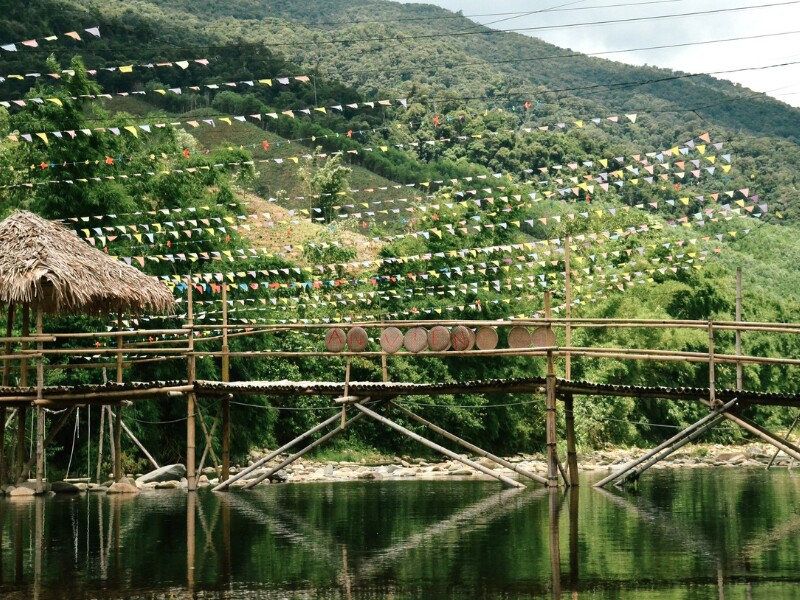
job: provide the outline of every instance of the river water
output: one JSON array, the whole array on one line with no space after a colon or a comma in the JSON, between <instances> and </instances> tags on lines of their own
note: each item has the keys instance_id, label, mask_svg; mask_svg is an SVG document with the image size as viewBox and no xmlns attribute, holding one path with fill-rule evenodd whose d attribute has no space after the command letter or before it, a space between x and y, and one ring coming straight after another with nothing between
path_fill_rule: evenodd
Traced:
<instances>
[{"instance_id":1,"label":"river water","mask_svg":"<svg viewBox=\"0 0 800 600\"><path fill-rule=\"evenodd\" d=\"M701 470L661 470L646 474L635 492L593 490L590 478L576 491L505 490L493 481L383 481L350 483L275 485L254 490L216 494L203 490L190 496L178 490L144 493L134 497L86 496L0 500L0 598L263 598L287 599L469 598L511 599L532 598L695 599L800 598L800 473L778 470L705 469Z\"/></svg>"}]
</instances>

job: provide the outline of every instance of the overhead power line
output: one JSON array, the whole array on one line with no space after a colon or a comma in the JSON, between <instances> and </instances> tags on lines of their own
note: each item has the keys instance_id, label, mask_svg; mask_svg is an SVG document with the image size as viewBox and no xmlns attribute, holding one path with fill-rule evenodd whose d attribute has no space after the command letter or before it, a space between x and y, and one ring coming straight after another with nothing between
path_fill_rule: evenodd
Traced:
<instances>
[{"instance_id":1,"label":"overhead power line","mask_svg":"<svg viewBox=\"0 0 800 600\"><path fill-rule=\"evenodd\" d=\"M379 42L383 41L401 43L422 39L435 39L507 33L515 33L558 30L599 26L607 26L652 21L738 12L795 5L800 4L800 0L789 0L784 2L776 2L758 5L725 8L661 15L634 17L623 19L611 19L555 25L546 25L531 27L500 29L488 28L477 30L411 35L398 38L398 36L384 37L344 38L303 42L281 42L268 44L269 48L290 47L299 47L342 44L356 44L366 42ZM230 49L231 45L197 44L199 45L174 46L170 45L168 49L175 50L208 49ZM36 49L32 48L17 52L21 55L30 52L46 51L40 48ZM50 48L47 52L54 51ZM153 50L153 44L149 45Z\"/></svg>"}]
</instances>

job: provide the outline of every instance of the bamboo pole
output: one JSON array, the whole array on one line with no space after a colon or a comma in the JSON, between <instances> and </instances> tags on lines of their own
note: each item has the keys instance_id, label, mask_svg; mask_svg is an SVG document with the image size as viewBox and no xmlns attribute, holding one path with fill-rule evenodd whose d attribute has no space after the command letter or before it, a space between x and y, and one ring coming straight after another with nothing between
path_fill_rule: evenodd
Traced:
<instances>
[{"instance_id":1,"label":"bamboo pole","mask_svg":"<svg viewBox=\"0 0 800 600\"><path fill-rule=\"evenodd\" d=\"M569 485L576 488L579 484L579 475L577 457L577 449L575 427L574 402L574 397L572 393L564 393L565 417L565 423L567 447L567 460L569 475Z\"/></svg>"},{"instance_id":2,"label":"bamboo pole","mask_svg":"<svg viewBox=\"0 0 800 600\"><path fill-rule=\"evenodd\" d=\"M105 415L106 411L105 406L101 405L100 415L99 438L98 458L96 472L96 481L100 483L102 459L103 455L103 444L105 436L104 427L105 429Z\"/></svg>"},{"instance_id":3,"label":"bamboo pole","mask_svg":"<svg viewBox=\"0 0 800 600\"><path fill-rule=\"evenodd\" d=\"M552 595L554 599L561 600L561 578L560 555L559 514L559 493L556 487L549 490L549 539L550 561L552 581Z\"/></svg>"},{"instance_id":4,"label":"bamboo pole","mask_svg":"<svg viewBox=\"0 0 800 600\"><path fill-rule=\"evenodd\" d=\"M196 399L195 410L205 437L206 442L204 452L205 456L205 448L210 451L212 458L215 462L215 468L219 469L221 462L213 448L212 442L213 438L213 434L209 430L206 425L202 411L199 404Z\"/></svg>"},{"instance_id":5,"label":"bamboo pole","mask_svg":"<svg viewBox=\"0 0 800 600\"><path fill-rule=\"evenodd\" d=\"M406 416L419 423L449 440L465 448L478 455L488 459L498 464L530 479L542 484L547 485L547 480L541 476L537 475L484 450L479 447L464 440L458 437L398 404L390 401L391 406Z\"/></svg>"},{"instance_id":6,"label":"bamboo pole","mask_svg":"<svg viewBox=\"0 0 800 600\"><path fill-rule=\"evenodd\" d=\"M111 409L108 405L104 407L108 414L109 442L109 446L111 458L112 468L112 478L113 476L113 467L116 463L116 453L114 441L115 440L114 429L114 420L111 414Z\"/></svg>"},{"instance_id":7,"label":"bamboo pole","mask_svg":"<svg viewBox=\"0 0 800 600\"><path fill-rule=\"evenodd\" d=\"M25 461L25 439L27 428L27 420L28 408L21 405L18 419L17 440L15 463L16 470L15 475L15 481L20 482L27 478L23 468ZM23 339L30 336L30 308L29 304L23 304L21 333ZM20 387L27 388L28 384L28 360L24 355L20 362ZM28 350L28 341L22 341L20 346L23 353Z\"/></svg>"},{"instance_id":8,"label":"bamboo pole","mask_svg":"<svg viewBox=\"0 0 800 600\"><path fill-rule=\"evenodd\" d=\"M156 470L160 468L158 463L145 447L121 419L117 419L118 425L129 437L134 443L143 453ZM109 406L109 411L111 411L112 416L116 417L121 410L121 407L116 415L114 413Z\"/></svg>"},{"instance_id":9,"label":"bamboo pole","mask_svg":"<svg viewBox=\"0 0 800 600\"><path fill-rule=\"evenodd\" d=\"M704 426L711 421L724 414L738 402L738 398L734 398L722 406L715 409L710 413L653 449L642 456L625 465L618 471L595 483L593 487L603 487L609 483L618 479L639 465L698 429Z\"/></svg>"},{"instance_id":10,"label":"bamboo pole","mask_svg":"<svg viewBox=\"0 0 800 600\"><path fill-rule=\"evenodd\" d=\"M114 458L114 473L113 477L115 481L120 481L123 475L122 470L122 461L121 440L122 428L121 423L122 411L121 407L117 412L115 417L109 408L109 415L114 418L115 422L113 443L115 448ZM123 381L123 371L122 367L123 357L122 351L123 343L123 336L117 335L117 345L118 351L116 357L116 382L120 385ZM117 329L118 333L122 331L123 327L122 318L122 312L119 312L117 322Z\"/></svg>"},{"instance_id":11,"label":"bamboo pole","mask_svg":"<svg viewBox=\"0 0 800 600\"><path fill-rule=\"evenodd\" d=\"M572 327L571 324L571 294L570 251L571 238L567 235L565 246L565 302L565 315L566 319L565 332L565 343L567 347L571 346ZM565 355L565 379L571 380L571 355L568 351Z\"/></svg>"},{"instance_id":12,"label":"bamboo pole","mask_svg":"<svg viewBox=\"0 0 800 600\"><path fill-rule=\"evenodd\" d=\"M462 463L493 478L498 480L510 487L526 487L521 483L497 473L471 460L465 458L427 439L386 418L358 403L354 403L355 408L361 412L420 443L452 459Z\"/></svg>"},{"instance_id":13,"label":"bamboo pole","mask_svg":"<svg viewBox=\"0 0 800 600\"><path fill-rule=\"evenodd\" d=\"M795 460L800 460L800 449L788 442L784 442L759 426L744 418L725 413L725 417L751 433L757 436L781 450Z\"/></svg>"},{"instance_id":14,"label":"bamboo pole","mask_svg":"<svg viewBox=\"0 0 800 600\"><path fill-rule=\"evenodd\" d=\"M307 431L271 453L255 462L232 477L218 484L212 491L223 491L233 483L243 478L260 467L293 447L302 440L339 420L339 415L338 413Z\"/></svg>"},{"instance_id":15,"label":"bamboo pole","mask_svg":"<svg viewBox=\"0 0 800 600\"><path fill-rule=\"evenodd\" d=\"M579 559L579 494L578 489L574 488L569 490L569 553L570 575L570 586L573 593L573 597L577 598L578 591L579 571L580 560Z\"/></svg>"},{"instance_id":16,"label":"bamboo pole","mask_svg":"<svg viewBox=\"0 0 800 600\"><path fill-rule=\"evenodd\" d=\"M548 466L548 474L547 478L549 487L558 487L558 474L559 462L557 454L556 409L556 380L554 368L554 361L553 352L548 349L547 356L546 397L546 435ZM551 316L551 292L545 292L545 315L548 320Z\"/></svg>"},{"instance_id":17,"label":"bamboo pole","mask_svg":"<svg viewBox=\"0 0 800 600\"><path fill-rule=\"evenodd\" d=\"M231 404L229 396L225 396L222 401L222 467L220 476L220 480L225 482L230 476L230 450ZM228 332L227 284L223 284L222 289L222 303L223 323L224 327L222 331L223 340L222 343L222 378L223 382L230 382L230 364Z\"/></svg>"},{"instance_id":18,"label":"bamboo pole","mask_svg":"<svg viewBox=\"0 0 800 600\"><path fill-rule=\"evenodd\" d=\"M49 444L68 421L77 407L70 407L61 417L50 430L45 438L44 436L41 441L43 449ZM37 465L37 487L39 482L38 469L39 469L38 464L40 460L38 449L38 441L37 443L37 452L35 456L32 456L24 466L24 472L26 472L32 468L35 462Z\"/></svg>"},{"instance_id":19,"label":"bamboo pole","mask_svg":"<svg viewBox=\"0 0 800 600\"><path fill-rule=\"evenodd\" d=\"M735 319L738 324L742 321L742 271L741 267L737 267L736 282L736 298ZM739 360L736 364L736 389L740 391L743 387L743 365ZM738 357L742 354L742 349L741 330L737 328L735 332L735 352Z\"/></svg>"},{"instance_id":20,"label":"bamboo pole","mask_svg":"<svg viewBox=\"0 0 800 600\"><path fill-rule=\"evenodd\" d=\"M195 567L196 545L195 533L196 495L189 493L187 499L187 590L189 597L194 596L195 578L196 571Z\"/></svg>"},{"instance_id":21,"label":"bamboo pole","mask_svg":"<svg viewBox=\"0 0 800 600\"><path fill-rule=\"evenodd\" d=\"M800 420L800 410L795 418L786 435L784 438L784 442L788 442L791 434L794 429ZM766 470L769 470L775 461L780 451L781 450L776 450L773 455L770 461L766 467Z\"/></svg>"},{"instance_id":22,"label":"bamboo pole","mask_svg":"<svg viewBox=\"0 0 800 600\"><path fill-rule=\"evenodd\" d=\"M5 463L5 436L7 424L7 419L6 406L0 407L0 486L4 485L6 480ZM15 318L15 304L11 301L8 308L6 333L9 340L5 342L5 354L10 355L13 347L11 340ZM10 382L10 359L4 359L2 379L2 387L8 387Z\"/></svg>"},{"instance_id":23,"label":"bamboo pole","mask_svg":"<svg viewBox=\"0 0 800 600\"><path fill-rule=\"evenodd\" d=\"M198 473L202 474L206 459L208 455L211 444L207 439L197 470ZM214 435L215 437L217 427L220 422L221 418L218 416L212 424L210 431L210 435L213 440ZM219 477L220 473L218 471L217 476Z\"/></svg>"},{"instance_id":24,"label":"bamboo pole","mask_svg":"<svg viewBox=\"0 0 800 600\"><path fill-rule=\"evenodd\" d=\"M39 495L44 492L44 462L45 440L45 416L44 409L38 405L36 409L37 419L36 454L36 491ZM41 401L43 397L44 381L43 358L37 359L37 372L36 395L37 401ZM37 303L36 310L36 330L38 335L42 335L43 331L43 317L41 305ZM41 352L43 348L43 342L37 342L37 351Z\"/></svg>"},{"instance_id":25,"label":"bamboo pole","mask_svg":"<svg viewBox=\"0 0 800 600\"><path fill-rule=\"evenodd\" d=\"M317 447L325 443L332 438L347 429L355 422L359 421L365 415L361 414L356 414L344 425L340 424L334 429L283 461L279 464L258 477L248 482L243 489L250 489L303 456Z\"/></svg>"},{"instance_id":26,"label":"bamboo pole","mask_svg":"<svg viewBox=\"0 0 800 600\"><path fill-rule=\"evenodd\" d=\"M702 435L707 431L714 428L724 419L724 415L719 415L696 430L649 460L637 468L630 471L614 483L615 486L622 487L627 480L636 480L647 470L655 464L663 460L689 443L693 441Z\"/></svg>"},{"instance_id":27,"label":"bamboo pole","mask_svg":"<svg viewBox=\"0 0 800 600\"><path fill-rule=\"evenodd\" d=\"M716 376L714 352L714 334L713 323L710 318L708 321L708 349L709 381L709 400L712 405L716 405Z\"/></svg>"},{"instance_id":28,"label":"bamboo pole","mask_svg":"<svg viewBox=\"0 0 800 600\"><path fill-rule=\"evenodd\" d=\"M196 430L195 419L195 395L193 391L187 395L187 487L189 492L196 491L195 454L196 450L195 445ZM188 352L190 353L187 357L187 381L189 385L194 385L196 370L195 358L192 354L194 346L193 285L191 281L187 281L188 298L187 303L187 327L189 331L188 338Z\"/></svg>"}]
</instances>

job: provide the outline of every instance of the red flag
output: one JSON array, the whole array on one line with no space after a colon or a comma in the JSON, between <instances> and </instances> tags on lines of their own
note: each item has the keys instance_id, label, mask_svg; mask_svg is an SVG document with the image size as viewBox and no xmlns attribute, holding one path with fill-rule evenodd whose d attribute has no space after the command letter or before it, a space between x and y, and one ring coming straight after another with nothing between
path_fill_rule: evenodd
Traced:
<instances>
[{"instance_id":1,"label":"red flag","mask_svg":"<svg viewBox=\"0 0 800 600\"><path fill-rule=\"evenodd\" d=\"M440 119L438 115L436 117L435 115L433 121L434 125L440 125Z\"/></svg>"},{"instance_id":2,"label":"red flag","mask_svg":"<svg viewBox=\"0 0 800 600\"><path fill-rule=\"evenodd\" d=\"M262 144L263 144L263 149L266 150L264 151L269 150L270 146L269 142L265 140Z\"/></svg>"},{"instance_id":3,"label":"red flag","mask_svg":"<svg viewBox=\"0 0 800 600\"><path fill-rule=\"evenodd\" d=\"M189 156L189 151L188 149L184 149L183 154L187 159Z\"/></svg>"},{"instance_id":4,"label":"red flag","mask_svg":"<svg viewBox=\"0 0 800 600\"><path fill-rule=\"evenodd\" d=\"M352 138L353 134L353 131L351 130L350 129L347 133L347 137L350 138Z\"/></svg>"},{"instance_id":5,"label":"red flag","mask_svg":"<svg viewBox=\"0 0 800 600\"><path fill-rule=\"evenodd\" d=\"M114 160L111 157L107 156L106 157L105 162L108 166L109 165L113 164Z\"/></svg>"},{"instance_id":6,"label":"red flag","mask_svg":"<svg viewBox=\"0 0 800 600\"><path fill-rule=\"evenodd\" d=\"M526 101L524 105L526 111L530 109L531 105L532 104L528 101Z\"/></svg>"}]
</instances>

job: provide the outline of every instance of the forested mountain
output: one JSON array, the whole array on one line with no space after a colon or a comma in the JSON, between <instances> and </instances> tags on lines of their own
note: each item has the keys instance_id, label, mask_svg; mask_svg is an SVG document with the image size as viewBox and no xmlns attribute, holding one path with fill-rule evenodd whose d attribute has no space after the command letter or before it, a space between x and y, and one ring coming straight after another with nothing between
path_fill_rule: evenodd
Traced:
<instances>
[{"instance_id":1,"label":"forested mountain","mask_svg":"<svg viewBox=\"0 0 800 600\"><path fill-rule=\"evenodd\" d=\"M707 319L733 316L735 267L744 268L746 320L799 320L797 165L800 161L800 110L725 81L582 56L524 35L492 31L437 7L376 0L321 0L316 3L196 0L44 0L7 3L0 18L0 44L14 44L14 51L0 51L0 215L20 206L72 225L89 243L163 278L182 295L181 277L192 275L202 301L219 303L220 284L230 283L234 317L245 323L280 321L310 322L427 316L500 319L541 314L544 290L553 291L557 312L564 308L564 244L571 244L574 311L582 316ZM537 448L544 438L536 405L480 409L490 401L479 396L440 399L445 426L502 453ZM659 437L659 430L641 423L680 425L698 415L696 407L600 398L578 414L581 444L634 443ZM543 367L518 359L485 363L396 358L389 369L391 376L413 381L530 375ZM632 383L707 385L707 375L700 366L576 361L575 378ZM314 419L315 413L279 412L263 397L257 418L242 408L238 451L283 440ZM233 378L327 378L329 361L235 362ZM576 345L669 343L674 348L703 348L702 334L665 332L652 339L610 332L577 335ZM797 390L800 380L792 370L751 367L745 379L759 389ZM134 409L144 422L179 418L181 407L143 402ZM137 432L179 459L171 428L139 427ZM744 346L783 355L795 353L798 343L752 336ZM366 426L349 441L386 450L405 450ZM361 360L354 365L353 379L379 379L381 367ZM238 348L276 347L286 341L236 342ZM180 378L167 363L145 374ZM202 360L203 377L218 377L218 364ZM731 385L733 371L720 369L720 385ZM788 415L777 410L763 416L783 422ZM313 408L326 406L323 400L298 400ZM141 318L131 327L163 322ZM74 319L62 327L90 326ZM719 340L723 352L733 340Z\"/></svg>"}]
</instances>

